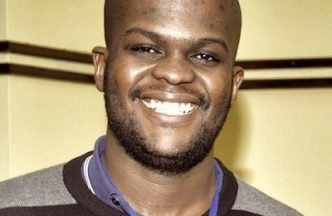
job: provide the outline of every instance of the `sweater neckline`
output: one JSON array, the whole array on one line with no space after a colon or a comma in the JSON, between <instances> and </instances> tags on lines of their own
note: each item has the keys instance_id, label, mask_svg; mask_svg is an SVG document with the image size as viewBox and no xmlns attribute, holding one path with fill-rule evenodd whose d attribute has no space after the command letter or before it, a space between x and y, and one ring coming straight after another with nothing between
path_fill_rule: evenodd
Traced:
<instances>
[{"instance_id":1,"label":"sweater neckline","mask_svg":"<svg viewBox=\"0 0 332 216\"><path fill-rule=\"evenodd\" d=\"M102 216L106 216L110 215L115 216L124 216L124 213L116 209L111 207L102 201L93 194L88 187L85 182L81 174L81 168L86 158L92 155L92 151L73 159L64 165L63 174L64 182L66 187L69 192L77 202L79 204L95 215ZM224 215L231 210L236 198L238 187L237 181L234 175L222 164L220 160L216 159L219 165L223 172L223 176L222 189L219 195L218 210L218 215Z\"/></svg>"}]
</instances>

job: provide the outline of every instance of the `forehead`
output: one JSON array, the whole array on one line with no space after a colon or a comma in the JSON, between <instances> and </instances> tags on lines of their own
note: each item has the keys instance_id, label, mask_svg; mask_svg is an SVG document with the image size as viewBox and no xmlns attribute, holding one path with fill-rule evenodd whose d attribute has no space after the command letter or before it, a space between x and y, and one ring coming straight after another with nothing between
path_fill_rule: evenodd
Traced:
<instances>
[{"instance_id":1,"label":"forehead","mask_svg":"<svg viewBox=\"0 0 332 216\"><path fill-rule=\"evenodd\" d=\"M186 12L190 17L194 17L198 14L204 14L208 16L212 14L217 15L213 12L223 12L225 7L221 0L159 0L142 0L138 1L134 0L123 0L118 4L121 11L130 12L136 15L144 16L148 17L157 14L161 16L166 16L171 18L175 15Z\"/></svg>"},{"instance_id":2,"label":"forehead","mask_svg":"<svg viewBox=\"0 0 332 216\"><path fill-rule=\"evenodd\" d=\"M223 24L227 24L227 20L231 17L230 5L233 0L157 0L108 0L105 12L110 19L106 19L106 22L111 24L112 28L114 24L119 23L119 25L128 24L128 22L133 22L140 18L140 21L146 20L150 22L163 21L167 22L182 21L186 21L190 25L194 26L195 24L202 26L213 27L218 24L220 28Z\"/></svg>"},{"instance_id":3,"label":"forehead","mask_svg":"<svg viewBox=\"0 0 332 216\"><path fill-rule=\"evenodd\" d=\"M182 36L195 38L206 37L220 38L227 42L232 38L230 30L233 24L232 13L234 13L231 6L234 0L138 0L109 0L106 4L105 11L106 17L105 21L106 29L112 37L120 34L131 28L142 28L164 34L171 34L170 36L178 37ZM165 29L169 29L166 33Z\"/></svg>"}]
</instances>

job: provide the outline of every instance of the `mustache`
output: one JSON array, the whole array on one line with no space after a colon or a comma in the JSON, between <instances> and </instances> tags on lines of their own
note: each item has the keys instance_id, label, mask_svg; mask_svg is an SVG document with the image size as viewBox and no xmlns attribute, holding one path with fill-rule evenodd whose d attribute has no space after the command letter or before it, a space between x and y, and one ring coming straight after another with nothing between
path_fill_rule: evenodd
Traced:
<instances>
[{"instance_id":1,"label":"mustache","mask_svg":"<svg viewBox=\"0 0 332 216\"><path fill-rule=\"evenodd\" d=\"M131 100L134 100L138 98L141 98L142 92L147 91L158 91L162 92L175 94L178 93L192 95L199 99L199 104L197 104L205 110L210 106L210 100L208 96L196 90L191 89L185 86L174 86L168 85L164 84L166 85L155 85L144 87L137 87L135 88L131 91L129 97L130 95Z\"/></svg>"},{"instance_id":2,"label":"mustache","mask_svg":"<svg viewBox=\"0 0 332 216\"><path fill-rule=\"evenodd\" d=\"M132 89L132 90L129 94L130 99L133 100L138 99L136 98L141 98L141 95L142 91L151 90L155 90L167 93L183 93L192 95L196 96L199 100L199 104L198 105L204 110L206 110L210 105L210 97L206 94L200 92L196 90L188 88L187 86L182 85L174 86L166 84L156 84L146 87L136 87ZM111 67L110 66L108 61L104 70L104 88L109 88L108 77L111 73L109 69Z\"/></svg>"}]
</instances>

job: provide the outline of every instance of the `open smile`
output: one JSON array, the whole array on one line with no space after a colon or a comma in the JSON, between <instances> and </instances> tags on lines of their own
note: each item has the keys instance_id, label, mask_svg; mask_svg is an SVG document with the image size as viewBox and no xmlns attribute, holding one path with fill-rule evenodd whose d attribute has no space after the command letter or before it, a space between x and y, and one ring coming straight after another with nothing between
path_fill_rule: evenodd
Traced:
<instances>
[{"instance_id":1,"label":"open smile","mask_svg":"<svg viewBox=\"0 0 332 216\"><path fill-rule=\"evenodd\" d=\"M181 116L188 115L194 112L196 108L196 105L192 103L171 102L166 101L162 101L154 99L145 99L141 101L143 102L143 104L149 109L153 110L154 112L171 116Z\"/></svg>"}]
</instances>

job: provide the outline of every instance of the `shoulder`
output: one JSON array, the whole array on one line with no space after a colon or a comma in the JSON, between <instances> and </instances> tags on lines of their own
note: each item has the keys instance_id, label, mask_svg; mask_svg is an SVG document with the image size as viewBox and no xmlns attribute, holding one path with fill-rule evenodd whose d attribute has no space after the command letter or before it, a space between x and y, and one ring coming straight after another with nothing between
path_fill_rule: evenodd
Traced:
<instances>
[{"instance_id":1,"label":"shoulder","mask_svg":"<svg viewBox=\"0 0 332 216\"><path fill-rule=\"evenodd\" d=\"M72 199L63 182L63 165L59 165L53 167L42 170L8 180L0 183L0 208L5 208L17 206L39 206L49 205L68 204L76 202Z\"/></svg>"},{"instance_id":2,"label":"shoulder","mask_svg":"<svg viewBox=\"0 0 332 216\"><path fill-rule=\"evenodd\" d=\"M234 206L233 207L234 209L245 210L257 213L263 215L275 215L294 216L298 216L303 215L298 212L290 207L278 201L262 192L255 188L238 179L237 178L238 186L238 191Z\"/></svg>"}]
</instances>

